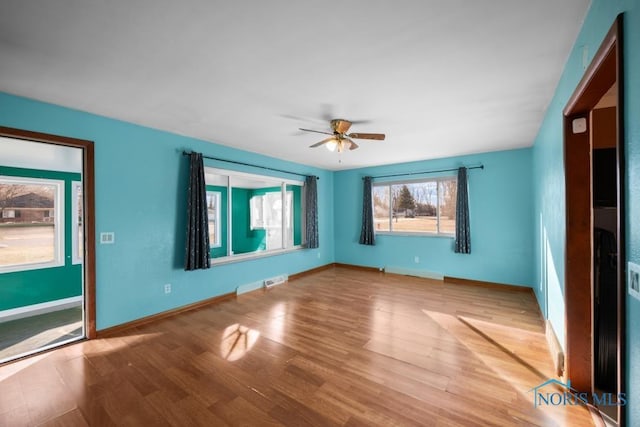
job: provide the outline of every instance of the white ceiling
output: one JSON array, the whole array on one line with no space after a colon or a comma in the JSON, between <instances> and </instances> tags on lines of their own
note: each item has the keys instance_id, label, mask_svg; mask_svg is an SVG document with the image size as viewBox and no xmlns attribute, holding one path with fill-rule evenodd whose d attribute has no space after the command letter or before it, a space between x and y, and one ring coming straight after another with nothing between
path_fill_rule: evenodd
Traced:
<instances>
[{"instance_id":1,"label":"white ceiling","mask_svg":"<svg viewBox=\"0 0 640 427\"><path fill-rule=\"evenodd\" d=\"M590 0L391 0L296 1L144 0L118 1L96 0L3 0L0 9L0 91L20 95L297 162L334 170L531 146L587 10ZM371 121L353 126L351 132L386 132L386 141L362 141L360 150L339 154L308 146L322 139L322 135L298 132L297 127L330 130L323 117Z\"/></svg>"}]
</instances>

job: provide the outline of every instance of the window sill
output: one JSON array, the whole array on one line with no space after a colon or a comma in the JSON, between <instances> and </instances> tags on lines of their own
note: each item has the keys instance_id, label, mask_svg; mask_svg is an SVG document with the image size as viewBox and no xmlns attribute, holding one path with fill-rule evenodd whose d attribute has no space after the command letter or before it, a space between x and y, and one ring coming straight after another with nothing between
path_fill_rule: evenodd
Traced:
<instances>
[{"instance_id":1,"label":"window sill","mask_svg":"<svg viewBox=\"0 0 640 427\"><path fill-rule=\"evenodd\" d=\"M228 264L261 258L280 255L294 252L299 250L306 249L306 247L302 245L298 245L290 248L256 252L251 253L241 254L234 255L216 258L211 258L211 266Z\"/></svg>"},{"instance_id":2,"label":"window sill","mask_svg":"<svg viewBox=\"0 0 640 427\"><path fill-rule=\"evenodd\" d=\"M50 261L52 262L40 263L29 263L19 264L4 266L0 267L0 274L11 273L17 273L35 270L48 269L60 267L64 267L66 263L59 261Z\"/></svg>"},{"instance_id":3,"label":"window sill","mask_svg":"<svg viewBox=\"0 0 640 427\"><path fill-rule=\"evenodd\" d=\"M417 232L394 232L382 231L380 232L375 232L375 236L390 236L413 237L432 237L441 238L456 239L454 234L433 233Z\"/></svg>"}]
</instances>

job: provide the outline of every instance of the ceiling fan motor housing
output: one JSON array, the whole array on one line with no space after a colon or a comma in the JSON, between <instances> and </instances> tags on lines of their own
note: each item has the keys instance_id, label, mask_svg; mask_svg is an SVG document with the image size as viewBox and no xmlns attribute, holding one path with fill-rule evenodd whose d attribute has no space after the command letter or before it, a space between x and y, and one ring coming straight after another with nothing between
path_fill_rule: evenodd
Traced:
<instances>
[{"instance_id":1,"label":"ceiling fan motor housing","mask_svg":"<svg viewBox=\"0 0 640 427\"><path fill-rule=\"evenodd\" d=\"M351 126L352 124L351 122L346 120L340 119L335 119L331 120L331 126L335 133L339 134L343 134L347 132Z\"/></svg>"}]
</instances>

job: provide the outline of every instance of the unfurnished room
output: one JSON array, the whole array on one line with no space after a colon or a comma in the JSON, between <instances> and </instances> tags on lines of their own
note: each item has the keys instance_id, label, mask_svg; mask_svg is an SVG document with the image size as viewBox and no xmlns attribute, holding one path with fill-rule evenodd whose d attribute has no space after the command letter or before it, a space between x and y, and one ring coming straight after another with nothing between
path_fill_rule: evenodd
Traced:
<instances>
[{"instance_id":1,"label":"unfurnished room","mask_svg":"<svg viewBox=\"0 0 640 427\"><path fill-rule=\"evenodd\" d=\"M640 222L640 0L291 1L209 1L1 0L0 5L0 426L640 426Z\"/></svg>"}]
</instances>

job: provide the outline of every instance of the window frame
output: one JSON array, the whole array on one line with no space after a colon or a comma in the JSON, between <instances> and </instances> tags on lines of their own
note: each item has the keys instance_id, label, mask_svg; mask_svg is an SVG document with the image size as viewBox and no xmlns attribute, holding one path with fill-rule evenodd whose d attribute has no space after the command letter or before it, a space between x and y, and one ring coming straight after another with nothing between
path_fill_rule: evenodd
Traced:
<instances>
[{"instance_id":1,"label":"window frame","mask_svg":"<svg viewBox=\"0 0 640 427\"><path fill-rule=\"evenodd\" d=\"M220 191L212 190L206 190L207 196L214 195L216 199L216 209L215 228L216 226L215 235L216 242L209 242L211 248L219 248L222 246L221 231L221 204L222 194ZM210 226L210 219L208 222Z\"/></svg>"},{"instance_id":2,"label":"window frame","mask_svg":"<svg viewBox=\"0 0 640 427\"><path fill-rule=\"evenodd\" d=\"M63 180L44 178L35 178L19 176L0 175L0 182L18 185L41 185L52 186L55 188L54 195L54 242L54 256L52 261L42 262L29 262L4 266L0 266L0 274L21 272L33 270L61 267L65 265L65 199L65 181Z\"/></svg>"},{"instance_id":3,"label":"window frame","mask_svg":"<svg viewBox=\"0 0 640 427\"><path fill-rule=\"evenodd\" d=\"M71 181L71 204L72 214L71 218L72 226L72 265L83 264L84 258L84 254L78 254L79 246L79 228L80 222L78 216L79 205L78 204L78 193L81 192L83 199L83 205L84 203L83 181ZM82 235L84 240L85 233L84 228L84 217L82 223L83 231ZM84 214L84 208L83 210L83 216Z\"/></svg>"},{"instance_id":4,"label":"window frame","mask_svg":"<svg viewBox=\"0 0 640 427\"><path fill-rule=\"evenodd\" d=\"M445 175L443 176L411 179L407 180L400 180L372 182L371 199L374 223L376 218L375 216L374 189L377 187L388 187L389 199L389 230L383 230L379 231L374 229L374 233L377 235L402 236L442 237L443 238L455 238L455 228L453 233L441 232L440 222L441 216L440 212L441 202L441 189L440 183L444 181L455 181L457 185L457 175ZM393 207L391 187L397 185L401 185L421 183L427 183L430 182L436 182L436 232L424 231L393 231Z\"/></svg>"},{"instance_id":5,"label":"window frame","mask_svg":"<svg viewBox=\"0 0 640 427\"><path fill-rule=\"evenodd\" d=\"M217 264L224 264L265 257L278 255L307 248L304 230L305 224L305 184L303 180L296 180L267 175L263 175L232 170L205 166L205 185L219 185L206 182L206 175L211 174L227 177L227 255L218 257L211 257L210 251L210 258L212 265ZM282 246L279 248L252 252L233 254L233 240L232 231L233 227L232 208L232 189L234 186L234 178L239 178L272 181L276 187L280 185L284 212L286 201L286 194L291 191L286 189L288 185L293 185L301 187L301 192L300 221L302 230L300 244L289 246L286 240L286 215L282 214ZM294 227L295 221L293 215L291 218L291 226ZM292 241L294 241L293 236L294 232L292 230ZM293 210L293 196L291 209Z\"/></svg>"}]
</instances>

